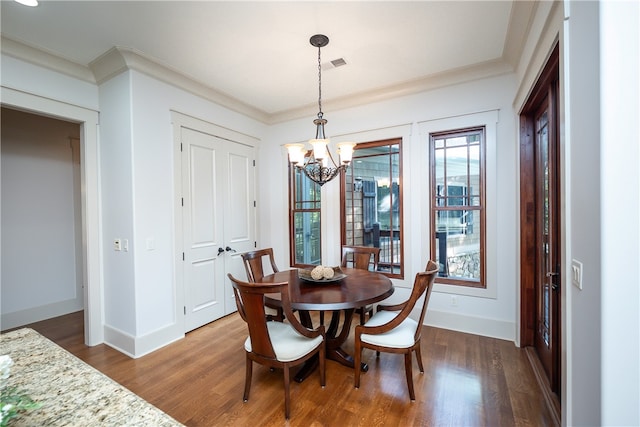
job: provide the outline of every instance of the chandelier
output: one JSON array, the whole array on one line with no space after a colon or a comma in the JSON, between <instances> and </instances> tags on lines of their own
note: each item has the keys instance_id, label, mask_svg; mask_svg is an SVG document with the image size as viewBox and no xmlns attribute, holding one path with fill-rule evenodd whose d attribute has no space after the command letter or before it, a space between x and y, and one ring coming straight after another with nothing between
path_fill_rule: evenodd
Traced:
<instances>
[{"instance_id":1,"label":"chandelier","mask_svg":"<svg viewBox=\"0 0 640 427\"><path fill-rule=\"evenodd\" d=\"M314 139L308 140L312 147L312 150L305 150L304 144L287 144L284 146L288 149L289 159L292 165L299 169L310 179L321 186L334 178L343 170L347 168L352 159L353 149L356 144L352 142L343 142L338 144L339 164L336 163L328 147L329 139L325 137L324 126L327 122L323 117L322 107L321 74L321 48L325 46L329 43L328 37L318 33L310 38L310 44L318 49L318 103L319 111L316 118L313 122L316 126L316 135Z\"/></svg>"}]
</instances>

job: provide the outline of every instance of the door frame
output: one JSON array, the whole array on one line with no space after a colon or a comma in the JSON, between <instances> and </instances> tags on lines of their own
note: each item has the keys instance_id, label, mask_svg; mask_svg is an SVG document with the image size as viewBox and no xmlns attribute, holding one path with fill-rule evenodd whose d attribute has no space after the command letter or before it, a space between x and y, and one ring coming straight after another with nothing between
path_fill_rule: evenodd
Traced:
<instances>
[{"instance_id":1,"label":"door frame","mask_svg":"<svg viewBox=\"0 0 640 427\"><path fill-rule=\"evenodd\" d=\"M537 223L536 210L536 160L535 122L533 118L541 102L548 94L548 88L556 81L555 108L560 109L560 69L559 46L557 42L536 81L519 114L520 212L520 346L531 350L535 344L535 340L537 305L535 284L537 275L538 263L527 261L537 257L536 234ZM548 404L558 423L560 422L560 403L559 394L553 391L535 351L527 352ZM562 361L563 347L566 343L562 336L564 332L562 327L565 308L562 295L566 292L564 280L557 295L559 313L557 317L560 336L557 340L557 377L556 390L560 393L562 386ZM558 220L560 224L560 245L563 244L565 225L562 209L564 196L562 192L563 185L559 112L557 111L555 116L558 151L559 193ZM560 250L560 268L564 269L563 256L563 249L561 245Z\"/></svg>"},{"instance_id":2,"label":"door frame","mask_svg":"<svg viewBox=\"0 0 640 427\"><path fill-rule=\"evenodd\" d=\"M99 115L97 111L5 87L1 87L2 105L31 113L77 123L80 127L81 196L82 218L82 241L84 301L84 317L85 345L94 346L104 342L104 318L101 233L101 225L99 205L100 196L99 177L99 152L98 147Z\"/></svg>"}]
</instances>

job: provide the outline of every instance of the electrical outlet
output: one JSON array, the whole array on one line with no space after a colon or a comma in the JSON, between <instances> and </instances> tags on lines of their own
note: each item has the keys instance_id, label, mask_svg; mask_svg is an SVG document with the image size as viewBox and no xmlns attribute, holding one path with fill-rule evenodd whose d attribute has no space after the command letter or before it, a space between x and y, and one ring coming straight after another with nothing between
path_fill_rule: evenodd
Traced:
<instances>
[{"instance_id":1,"label":"electrical outlet","mask_svg":"<svg viewBox=\"0 0 640 427\"><path fill-rule=\"evenodd\" d=\"M120 238L115 238L113 242L113 246L115 251L121 251L122 249L122 242Z\"/></svg>"},{"instance_id":2,"label":"electrical outlet","mask_svg":"<svg viewBox=\"0 0 640 427\"><path fill-rule=\"evenodd\" d=\"M572 284L578 288L578 289L582 290L582 281L583 269L583 265L579 260L572 259L571 267L572 279Z\"/></svg>"}]
</instances>

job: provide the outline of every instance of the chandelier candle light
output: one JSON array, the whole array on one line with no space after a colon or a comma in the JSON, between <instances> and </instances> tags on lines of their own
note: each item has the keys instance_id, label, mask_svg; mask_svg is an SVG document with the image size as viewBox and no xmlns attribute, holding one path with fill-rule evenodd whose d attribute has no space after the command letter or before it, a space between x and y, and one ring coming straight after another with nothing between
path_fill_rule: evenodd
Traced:
<instances>
[{"instance_id":1,"label":"chandelier candle light","mask_svg":"<svg viewBox=\"0 0 640 427\"><path fill-rule=\"evenodd\" d=\"M308 140L313 149L308 151L304 149L304 144L286 144L285 146L288 150L289 160L294 166L302 170L307 177L321 186L335 177L343 170L347 168L352 159L353 149L356 144L352 142L346 142L338 143L338 152L340 160L340 166L336 163L328 148L329 139L325 137L324 126L327 122L323 117L321 95L321 48L325 46L329 43L328 37L324 35L319 34L311 37L310 42L311 45L318 48L318 77L319 83L318 88L318 103L319 111L315 120L313 121L316 126L316 134L315 139Z\"/></svg>"}]
</instances>

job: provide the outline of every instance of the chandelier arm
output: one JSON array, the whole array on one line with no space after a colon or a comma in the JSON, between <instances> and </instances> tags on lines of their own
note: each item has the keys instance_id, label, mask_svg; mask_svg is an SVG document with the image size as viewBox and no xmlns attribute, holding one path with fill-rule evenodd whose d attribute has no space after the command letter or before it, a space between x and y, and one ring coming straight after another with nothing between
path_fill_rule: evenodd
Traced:
<instances>
[{"instance_id":1,"label":"chandelier arm","mask_svg":"<svg viewBox=\"0 0 640 427\"><path fill-rule=\"evenodd\" d=\"M331 151L328 146L327 148L327 152L328 156L332 163L334 168L338 168L339 166L337 162L334 159L331 154Z\"/></svg>"},{"instance_id":2,"label":"chandelier arm","mask_svg":"<svg viewBox=\"0 0 640 427\"><path fill-rule=\"evenodd\" d=\"M296 166L303 171L306 176L314 182L321 186L330 181L338 175L341 171L346 170L346 165L342 165L334 168L321 166L317 163L313 164L303 166L305 167Z\"/></svg>"}]
</instances>

